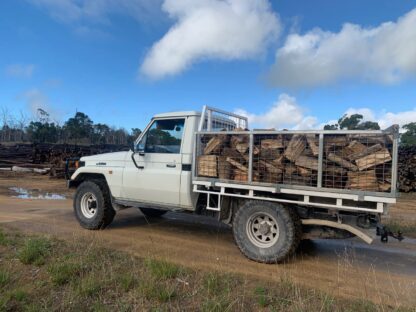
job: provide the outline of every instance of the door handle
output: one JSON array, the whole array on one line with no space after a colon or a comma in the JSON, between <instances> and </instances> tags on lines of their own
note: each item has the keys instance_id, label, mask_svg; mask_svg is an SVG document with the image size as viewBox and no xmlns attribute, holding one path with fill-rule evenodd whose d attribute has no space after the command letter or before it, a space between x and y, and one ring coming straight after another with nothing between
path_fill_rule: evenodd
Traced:
<instances>
[{"instance_id":1,"label":"door handle","mask_svg":"<svg viewBox=\"0 0 416 312\"><path fill-rule=\"evenodd\" d=\"M176 164L166 164L166 167L171 168L176 168Z\"/></svg>"}]
</instances>

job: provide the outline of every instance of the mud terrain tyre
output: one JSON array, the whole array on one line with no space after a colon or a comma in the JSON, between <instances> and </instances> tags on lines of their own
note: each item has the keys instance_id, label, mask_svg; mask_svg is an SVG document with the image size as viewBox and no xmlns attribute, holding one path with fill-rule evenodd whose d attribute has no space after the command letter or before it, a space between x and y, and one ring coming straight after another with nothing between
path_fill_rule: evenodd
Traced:
<instances>
[{"instance_id":1,"label":"mud terrain tyre","mask_svg":"<svg viewBox=\"0 0 416 312\"><path fill-rule=\"evenodd\" d=\"M155 218L160 217L166 213L168 211L163 210L148 208L140 208L141 212L147 217Z\"/></svg>"},{"instance_id":2,"label":"mud terrain tyre","mask_svg":"<svg viewBox=\"0 0 416 312\"><path fill-rule=\"evenodd\" d=\"M236 212L233 221L233 232L235 241L242 253L250 259L262 263L279 263L284 261L294 253L298 246L301 239L302 231L300 220L296 213L291 209L276 203L261 201L246 201Z\"/></svg>"},{"instance_id":3,"label":"mud terrain tyre","mask_svg":"<svg viewBox=\"0 0 416 312\"><path fill-rule=\"evenodd\" d=\"M81 184L78 187L74 197L74 212L77 219L81 226L87 229L92 230L104 229L107 226L112 222L116 213L111 204L110 192L105 182L99 181L86 181Z\"/></svg>"}]
</instances>

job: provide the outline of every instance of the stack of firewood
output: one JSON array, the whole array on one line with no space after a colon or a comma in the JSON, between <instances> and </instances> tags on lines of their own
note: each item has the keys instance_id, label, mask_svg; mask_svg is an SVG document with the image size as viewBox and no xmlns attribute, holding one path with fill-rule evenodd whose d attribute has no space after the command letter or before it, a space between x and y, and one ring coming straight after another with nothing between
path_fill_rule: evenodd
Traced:
<instances>
[{"instance_id":1,"label":"stack of firewood","mask_svg":"<svg viewBox=\"0 0 416 312\"><path fill-rule=\"evenodd\" d=\"M389 191L391 183L391 154L392 138L387 135L326 135L324 140L323 159L323 177L322 182L324 187L374 191ZM253 161L252 182L277 183L296 185L316 186L318 177L319 137L315 134L253 134ZM248 181L249 171L249 134L206 134L201 138L202 148L199 153L197 169L199 176L244 182Z\"/></svg>"},{"instance_id":2,"label":"stack of firewood","mask_svg":"<svg viewBox=\"0 0 416 312\"><path fill-rule=\"evenodd\" d=\"M400 147L399 151L398 174L398 178L399 190L403 192L409 192L416 191L416 146L411 146L407 147Z\"/></svg>"}]
</instances>

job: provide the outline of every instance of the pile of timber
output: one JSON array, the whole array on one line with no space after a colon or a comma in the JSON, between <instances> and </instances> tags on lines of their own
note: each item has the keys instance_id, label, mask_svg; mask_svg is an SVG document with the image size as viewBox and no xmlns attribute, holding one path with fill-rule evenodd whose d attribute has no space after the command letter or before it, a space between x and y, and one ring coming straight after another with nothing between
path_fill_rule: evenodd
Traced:
<instances>
[{"instance_id":1,"label":"pile of timber","mask_svg":"<svg viewBox=\"0 0 416 312\"><path fill-rule=\"evenodd\" d=\"M392 138L388 135L325 135L323 154L323 187L373 191L389 191L391 183L391 154ZM253 134L253 165L252 178L253 182L316 186L318 169L319 143L318 135L312 134ZM248 181L249 171L249 134L206 134L201 138L203 149L198 157L197 171L199 176L244 182Z\"/></svg>"},{"instance_id":2,"label":"pile of timber","mask_svg":"<svg viewBox=\"0 0 416 312\"><path fill-rule=\"evenodd\" d=\"M108 144L98 145L80 145L58 144L30 144L25 143L21 144L0 144L0 169L24 172L35 172L45 174L45 169L49 169L50 175L59 178L64 177L65 164L67 159L104 153L128 150L128 146L112 145Z\"/></svg>"},{"instance_id":3,"label":"pile of timber","mask_svg":"<svg viewBox=\"0 0 416 312\"><path fill-rule=\"evenodd\" d=\"M399 148L398 174L398 184L400 192L412 192L416 191L416 146L405 146Z\"/></svg>"}]
</instances>

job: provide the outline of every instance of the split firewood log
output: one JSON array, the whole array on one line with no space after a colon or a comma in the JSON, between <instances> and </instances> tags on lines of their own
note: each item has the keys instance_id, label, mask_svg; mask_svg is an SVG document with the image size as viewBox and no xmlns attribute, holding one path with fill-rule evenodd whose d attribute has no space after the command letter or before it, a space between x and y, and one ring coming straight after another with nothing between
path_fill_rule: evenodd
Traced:
<instances>
[{"instance_id":1,"label":"split firewood log","mask_svg":"<svg viewBox=\"0 0 416 312\"><path fill-rule=\"evenodd\" d=\"M318 156L319 154L319 145L318 138L313 134L307 134L306 137L308 144L313 156Z\"/></svg>"},{"instance_id":2,"label":"split firewood log","mask_svg":"<svg viewBox=\"0 0 416 312\"><path fill-rule=\"evenodd\" d=\"M246 154L248 151L249 147L249 143L240 142L242 143L237 143L235 146L235 148L238 152L242 154Z\"/></svg>"},{"instance_id":3,"label":"split firewood log","mask_svg":"<svg viewBox=\"0 0 416 312\"><path fill-rule=\"evenodd\" d=\"M218 176L218 172L217 161L218 157L215 155L202 155L198 157L198 175L202 176L211 177L216 177Z\"/></svg>"},{"instance_id":4,"label":"split firewood log","mask_svg":"<svg viewBox=\"0 0 416 312\"><path fill-rule=\"evenodd\" d=\"M305 177L311 177L312 175L312 170L311 170L307 168L301 167L297 167L297 172L300 176Z\"/></svg>"},{"instance_id":5,"label":"split firewood log","mask_svg":"<svg viewBox=\"0 0 416 312\"><path fill-rule=\"evenodd\" d=\"M230 157L227 157L226 160L228 162L235 167L242 171L247 172L248 172L248 168L239 162L234 159Z\"/></svg>"},{"instance_id":6,"label":"split firewood log","mask_svg":"<svg viewBox=\"0 0 416 312\"><path fill-rule=\"evenodd\" d=\"M281 137L277 139L265 139L261 140L261 149L280 149L284 147L282 138Z\"/></svg>"},{"instance_id":7,"label":"split firewood log","mask_svg":"<svg viewBox=\"0 0 416 312\"><path fill-rule=\"evenodd\" d=\"M305 156L302 155L298 157L295 163L296 165L301 167L306 168L313 170L318 171L318 159L316 158Z\"/></svg>"},{"instance_id":8,"label":"split firewood log","mask_svg":"<svg viewBox=\"0 0 416 312\"><path fill-rule=\"evenodd\" d=\"M233 171L232 168L231 164L227 161L227 157L225 156L219 156L218 159L218 177L221 179L227 179L225 180L231 179L232 171Z\"/></svg>"},{"instance_id":9,"label":"split firewood log","mask_svg":"<svg viewBox=\"0 0 416 312\"><path fill-rule=\"evenodd\" d=\"M325 135L324 138L324 145L326 146L339 147L343 147L347 145L349 141L348 142L348 138L344 135Z\"/></svg>"},{"instance_id":10,"label":"split firewood log","mask_svg":"<svg viewBox=\"0 0 416 312\"><path fill-rule=\"evenodd\" d=\"M378 187L379 191L384 192L389 192L391 189L391 182L385 181L381 181L378 183Z\"/></svg>"},{"instance_id":11,"label":"split firewood log","mask_svg":"<svg viewBox=\"0 0 416 312\"><path fill-rule=\"evenodd\" d=\"M204 154L207 155L212 154L210 153L216 152L220 149L224 142L224 140L222 137L218 136L214 136L209 140L204 149Z\"/></svg>"},{"instance_id":12,"label":"split firewood log","mask_svg":"<svg viewBox=\"0 0 416 312\"><path fill-rule=\"evenodd\" d=\"M350 189L355 189L371 191L378 191L379 187L379 182L378 182L375 170L368 170L370 171L360 172L348 172L348 177L347 188Z\"/></svg>"},{"instance_id":13,"label":"split firewood log","mask_svg":"<svg viewBox=\"0 0 416 312\"><path fill-rule=\"evenodd\" d=\"M330 165L326 164L323 168L323 172L328 176L330 177L331 176L335 177L336 176L345 176L347 175L347 171L345 168L333 165Z\"/></svg>"},{"instance_id":14,"label":"split firewood log","mask_svg":"<svg viewBox=\"0 0 416 312\"><path fill-rule=\"evenodd\" d=\"M374 153L361 158L355 160L356 163L359 170L361 171L375 166L381 164L388 162L392 160L391 156L389 152L386 148L384 148Z\"/></svg>"},{"instance_id":15,"label":"split firewood log","mask_svg":"<svg viewBox=\"0 0 416 312\"><path fill-rule=\"evenodd\" d=\"M297 134L293 135L284 153L284 156L288 159L293 162L296 162L297 159L302 153L306 147L304 137L305 136Z\"/></svg>"},{"instance_id":16,"label":"split firewood log","mask_svg":"<svg viewBox=\"0 0 416 312\"><path fill-rule=\"evenodd\" d=\"M236 148L237 145L241 143L248 143L249 141L249 135L241 134L235 134L231 136L230 141L230 147L232 148Z\"/></svg>"},{"instance_id":17,"label":"split firewood log","mask_svg":"<svg viewBox=\"0 0 416 312\"><path fill-rule=\"evenodd\" d=\"M333 153L330 153L327 155L327 159L345 168L353 171L357 171L358 169L358 167L350 162L337 155Z\"/></svg>"},{"instance_id":18,"label":"split firewood log","mask_svg":"<svg viewBox=\"0 0 416 312\"><path fill-rule=\"evenodd\" d=\"M246 171L241 170L237 169L234 169L233 178L233 180L243 182L247 182L248 180L248 172Z\"/></svg>"},{"instance_id":19,"label":"split firewood log","mask_svg":"<svg viewBox=\"0 0 416 312\"><path fill-rule=\"evenodd\" d=\"M228 147L224 147L221 151L220 155L223 156L227 156L233 158L241 158L241 154L238 152L233 148Z\"/></svg>"},{"instance_id":20,"label":"split firewood log","mask_svg":"<svg viewBox=\"0 0 416 312\"><path fill-rule=\"evenodd\" d=\"M259 166L260 168L264 168L271 173L277 174L281 174L283 171L282 169L275 166L273 164L266 161L260 160L259 162Z\"/></svg>"},{"instance_id":21,"label":"split firewood log","mask_svg":"<svg viewBox=\"0 0 416 312\"><path fill-rule=\"evenodd\" d=\"M377 152L384 148L382 146L381 144L377 144L367 147L365 147L362 151L355 153L351 154L349 157L350 160L355 160L366 156Z\"/></svg>"},{"instance_id":22,"label":"split firewood log","mask_svg":"<svg viewBox=\"0 0 416 312\"><path fill-rule=\"evenodd\" d=\"M354 155L359 155L363 153L367 150L367 147L363 144L355 140L354 140L346 146L343 150L343 155L350 160L355 160Z\"/></svg>"}]
</instances>

